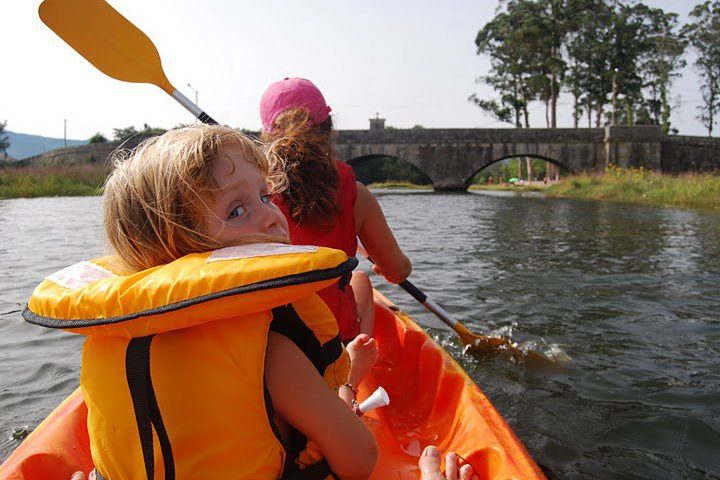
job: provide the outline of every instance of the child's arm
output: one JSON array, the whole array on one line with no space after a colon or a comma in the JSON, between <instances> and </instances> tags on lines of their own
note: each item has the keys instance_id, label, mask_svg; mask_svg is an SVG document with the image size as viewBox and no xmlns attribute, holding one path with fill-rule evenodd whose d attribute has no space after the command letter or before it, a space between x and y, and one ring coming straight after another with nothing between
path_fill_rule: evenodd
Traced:
<instances>
[{"instance_id":1,"label":"child's arm","mask_svg":"<svg viewBox=\"0 0 720 480\"><path fill-rule=\"evenodd\" d=\"M410 261L400 248L393 234L388 225L379 203L372 193L363 185L358 182L357 196L354 207L357 234L368 253L376 264L375 271L380 272L391 283L400 283L408 277L412 268Z\"/></svg>"},{"instance_id":2,"label":"child's arm","mask_svg":"<svg viewBox=\"0 0 720 480\"><path fill-rule=\"evenodd\" d=\"M319 447L334 472L342 479L368 479L373 472L377 461L378 452L376 443L372 434L359 419L328 387L309 360L295 344L281 334L270 332L265 363L266 371L266 382L276 413L311 440Z\"/></svg>"}]
</instances>

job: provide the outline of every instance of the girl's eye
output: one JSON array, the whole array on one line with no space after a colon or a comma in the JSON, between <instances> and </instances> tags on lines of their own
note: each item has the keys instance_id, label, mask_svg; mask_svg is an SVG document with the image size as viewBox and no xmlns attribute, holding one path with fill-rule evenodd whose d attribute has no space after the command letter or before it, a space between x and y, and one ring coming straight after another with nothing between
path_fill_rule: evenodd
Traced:
<instances>
[{"instance_id":1,"label":"girl's eye","mask_svg":"<svg viewBox=\"0 0 720 480\"><path fill-rule=\"evenodd\" d=\"M261 195L261 201L266 204L272 203L271 202L271 196L268 194L263 194L265 195Z\"/></svg>"},{"instance_id":2,"label":"girl's eye","mask_svg":"<svg viewBox=\"0 0 720 480\"><path fill-rule=\"evenodd\" d=\"M233 209L230 213L228 218L231 219L236 218L241 216L245 213L246 209L241 205Z\"/></svg>"}]
</instances>

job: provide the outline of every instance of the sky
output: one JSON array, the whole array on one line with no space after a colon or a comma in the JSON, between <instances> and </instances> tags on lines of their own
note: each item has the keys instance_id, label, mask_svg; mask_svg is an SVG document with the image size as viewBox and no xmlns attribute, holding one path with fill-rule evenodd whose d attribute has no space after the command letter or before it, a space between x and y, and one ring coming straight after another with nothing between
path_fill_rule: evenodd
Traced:
<instances>
[{"instance_id":1,"label":"sky","mask_svg":"<svg viewBox=\"0 0 720 480\"><path fill-rule=\"evenodd\" d=\"M219 122L241 128L260 130L258 102L267 85L290 75L310 78L323 92L339 129L367 129L369 119L377 114L392 126L405 129L419 124L427 128L493 128L510 126L496 121L466 100L473 92L490 99L494 94L488 86L476 84L475 78L488 73L489 59L476 54L474 39L479 29L494 16L497 0L454 0L443 2L424 0L303 1L281 0L109 0L110 4L149 36L158 48L168 80L191 100L198 91L198 105ZM155 85L120 82L102 74L41 23L36 11L41 0L4 0L0 15L0 41L3 48L0 82L0 121L6 120L10 131L62 138L67 124L67 138L86 139L98 131L111 138L113 128L148 125L166 128L193 121L193 116ZM698 82L690 63L672 89L681 102L671 120L683 135L705 135L705 129L695 118L700 95ZM683 20L697 1L646 0L647 4L681 14ZM559 127L571 127L571 97L561 98ZM544 105L538 103L531 105L531 126L545 127Z\"/></svg>"}]
</instances>

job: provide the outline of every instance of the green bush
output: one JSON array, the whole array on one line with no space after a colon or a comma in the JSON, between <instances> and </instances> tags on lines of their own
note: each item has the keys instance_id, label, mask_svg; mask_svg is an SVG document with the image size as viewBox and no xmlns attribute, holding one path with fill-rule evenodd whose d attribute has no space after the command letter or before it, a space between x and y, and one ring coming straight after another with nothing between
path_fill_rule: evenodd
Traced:
<instances>
[{"instance_id":1,"label":"green bush","mask_svg":"<svg viewBox=\"0 0 720 480\"><path fill-rule=\"evenodd\" d=\"M89 144L107 143L107 138L99 132L98 132L92 136L88 141Z\"/></svg>"}]
</instances>

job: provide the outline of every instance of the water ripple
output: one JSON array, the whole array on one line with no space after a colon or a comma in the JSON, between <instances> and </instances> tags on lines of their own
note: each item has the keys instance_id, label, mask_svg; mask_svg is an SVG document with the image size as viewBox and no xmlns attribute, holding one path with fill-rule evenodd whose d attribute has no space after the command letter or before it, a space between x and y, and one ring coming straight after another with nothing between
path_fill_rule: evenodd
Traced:
<instances>
[{"instance_id":1,"label":"water ripple","mask_svg":"<svg viewBox=\"0 0 720 480\"><path fill-rule=\"evenodd\" d=\"M466 369L504 416L538 463L548 466L560 479L695 479L720 478L717 450L720 441L720 323L718 318L720 275L720 215L656 207L510 196L382 193L378 198L399 241L414 263L412 280L475 332L510 332L515 341L547 348L558 346L574 360L563 372L536 372L503 360L466 357L454 335L398 288L375 279L379 289L420 322ZM101 254L100 200L96 198L55 198L0 201L0 342L0 460L18 444L9 438L13 426L34 426L77 385L82 338L38 328L23 323L18 311L40 278L79 259Z\"/></svg>"}]
</instances>

